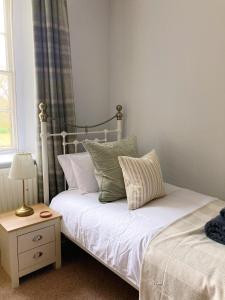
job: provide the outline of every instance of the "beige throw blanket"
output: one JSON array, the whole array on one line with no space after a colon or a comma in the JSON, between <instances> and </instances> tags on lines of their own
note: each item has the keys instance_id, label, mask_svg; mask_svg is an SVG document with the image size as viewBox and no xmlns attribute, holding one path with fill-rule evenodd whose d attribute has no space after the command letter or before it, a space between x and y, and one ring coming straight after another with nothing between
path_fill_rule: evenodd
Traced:
<instances>
[{"instance_id":1,"label":"beige throw blanket","mask_svg":"<svg viewBox=\"0 0 225 300\"><path fill-rule=\"evenodd\" d=\"M216 200L201 208L189 215L177 221L164 230L156 237L151 241L146 251L142 267L141 277L140 296L140 300L225 300L225 246L208 239L203 232L205 223L210 219L216 216L225 205L224 201Z\"/></svg>"}]
</instances>

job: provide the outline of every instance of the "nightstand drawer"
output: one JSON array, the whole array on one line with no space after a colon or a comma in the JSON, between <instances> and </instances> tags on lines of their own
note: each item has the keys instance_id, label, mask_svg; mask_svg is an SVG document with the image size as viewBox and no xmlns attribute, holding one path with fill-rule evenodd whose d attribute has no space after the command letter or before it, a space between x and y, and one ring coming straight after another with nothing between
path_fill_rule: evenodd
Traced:
<instances>
[{"instance_id":1,"label":"nightstand drawer","mask_svg":"<svg viewBox=\"0 0 225 300\"><path fill-rule=\"evenodd\" d=\"M33 231L29 233L19 236L18 237L18 253L21 253L39 246L45 244L46 244L55 240L55 235L54 226L50 226L39 230Z\"/></svg>"},{"instance_id":2,"label":"nightstand drawer","mask_svg":"<svg viewBox=\"0 0 225 300\"><path fill-rule=\"evenodd\" d=\"M55 259L55 244L56 243L52 242L51 243L38 247L29 251L24 252L19 255L19 271L20 271L27 268L33 268L31 267L37 264L45 263L46 265L52 263Z\"/></svg>"}]
</instances>

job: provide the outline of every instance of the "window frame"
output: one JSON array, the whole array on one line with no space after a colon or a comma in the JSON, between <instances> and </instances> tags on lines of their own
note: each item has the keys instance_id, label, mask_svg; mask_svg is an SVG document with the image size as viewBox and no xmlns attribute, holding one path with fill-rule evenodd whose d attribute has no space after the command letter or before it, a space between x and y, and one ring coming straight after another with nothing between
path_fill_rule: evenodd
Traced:
<instances>
[{"instance_id":1,"label":"window frame","mask_svg":"<svg viewBox=\"0 0 225 300\"><path fill-rule=\"evenodd\" d=\"M15 80L14 57L13 52L12 29L12 0L3 0L4 14L4 20L5 32L0 34L4 34L5 38L6 56L6 70L0 69L0 74L6 75L8 77L9 89L9 97L10 101L9 105L9 109L1 110L2 111L9 112L11 115L11 143L12 143L11 147L0 147L0 154L6 154L16 152L18 149L17 125L16 112L16 101L15 84Z\"/></svg>"}]
</instances>

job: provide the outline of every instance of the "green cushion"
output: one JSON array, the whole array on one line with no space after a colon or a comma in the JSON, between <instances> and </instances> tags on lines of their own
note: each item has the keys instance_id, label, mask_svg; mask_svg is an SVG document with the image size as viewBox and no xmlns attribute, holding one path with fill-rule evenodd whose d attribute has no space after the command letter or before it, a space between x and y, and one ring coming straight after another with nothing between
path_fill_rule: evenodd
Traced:
<instances>
[{"instance_id":1,"label":"green cushion","mask_svg":"<svg viewBox=\"0 0 225 300\"><path fill-rule=\"evenodd\" d=\"M100 190L99 201L104 202L110 202L121 199L126 197L126 194L123 176L121 168L119 164L118 157L121 156L128 156L137 157L137 145L135 136L127 139L123 139L119 141L111 142L104 143L102 144L95 142L88 141L84 142L84 147L89 153L92 159L95 169L96 178L98 182Z\"/></svg>"}]
</instances>

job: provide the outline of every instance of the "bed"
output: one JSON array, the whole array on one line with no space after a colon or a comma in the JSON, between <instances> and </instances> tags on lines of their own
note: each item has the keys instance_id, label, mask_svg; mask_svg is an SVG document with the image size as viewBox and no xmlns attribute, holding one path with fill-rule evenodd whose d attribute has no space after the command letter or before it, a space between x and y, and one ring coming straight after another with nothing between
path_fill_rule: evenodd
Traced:
<instances>
[{"instance_id":1,"label":"bed","mask_svg":"<svg viewBox=\"0 0 225 300\"><path fill-rule=\"evenodd\" d=\"M137 210L132 211L128 211L127 204L125 199L110 203L104 204L99 203L98 198L98 193L93 193L81 195L78 190L71 190L60 193L51 201L50 207L54 210L62 214L62 232L71 240L80 246L128 282L137 289L139 289L140 277L140 272L144 254L149 243L157 233L170 224L188 214L214 200L212 197L205 196L186 189L179 188L172 185L166 184L166 190L167 196L161 199L158 199Z\"/></svg>"},{"instance_id":2,"label":"bed","mask_svg":"<svg viewBox=\"0 0 225 300\"><path fill-rule=\"evenodd\" d=\"M190 289L182 299L213 299L217 300L225 299L225 284L223 289L220 288L221 280L211 281L215 277L214 270L219 263L225 268L225 259L214 255L214 251L221 254L223 250L222 246L205 239L202 228L205 221L215 216L224 205L223 201L186 189L167 184L165 184L166 196L162 198L154 200L143 207L133 211L128 210L126 198L112 203L103 204L98 201L98 193L89 193L82 196L78 189L67 190L55 196L49 204L48 169L47 138L54 136L61 136L64 155L68 145L74 145L75 153L82 142L78 138L84 134L90 136L97 142L108 142L108 134L115 133L118 140L122 138L122 106L118 105L116 114L108 120L97 125L102 125L114 119L118 120L116 129L107 129L88 132L89 126L84 126L85 132L68 133L64 132L51 134L47 132L47 120L45 104L40 104L43 173L44 191L44 203L63 215L61 232L68 238L102 263L139 291L141 299L178 299L173 297L175 282L169 289L171 294L167 292L168 281L166 281L167 269L172 258L170 252L166 257L163 253L164 248L168 247L172 254L185 241L189 240L190 236L197 238L192 224L198 225L199 238L202 242L202 247L211 253L210 262L210 268L203 277L200 271L201 267L195 262L196 269L190 270L189 279L195 270L196 275L196 282L199 286L199 291L192 290L192 284L187 284ZM166 234L172 228L171 234L177 242L171 242L170 248L167 244L171 237ZM175 263L177 257L173 257L174 271L179 274L179 263ZM66 137L74 135L75 140L68 142ZM220 297L211 297L218 289ZM170 274L169 283L174 278L175 274ZM96 138L97 134L102 134L104 138ZM200 252L193 252L193 256L198 256ZM216 274L216 278L221 275L220 270ZM178 232L176 228L183 229ZM192 248L192 243L187 245ZM151 262L157 262L156 266ZM181 275L186 274L183 270Z\"/></svg>"}]
</instances>

